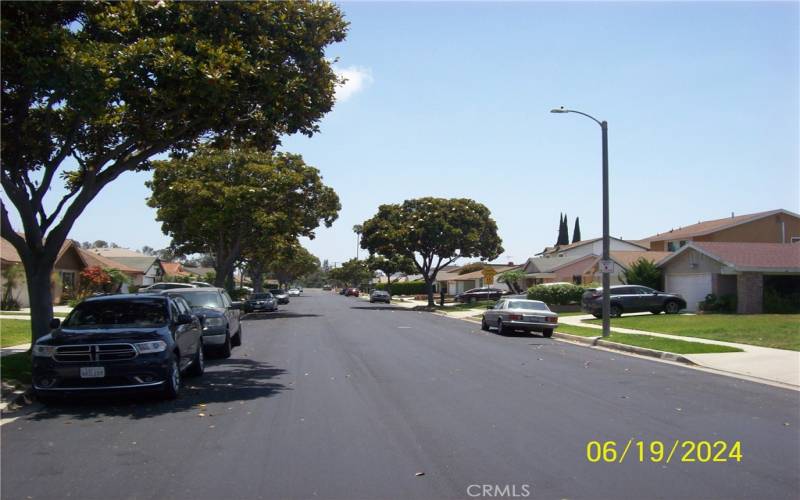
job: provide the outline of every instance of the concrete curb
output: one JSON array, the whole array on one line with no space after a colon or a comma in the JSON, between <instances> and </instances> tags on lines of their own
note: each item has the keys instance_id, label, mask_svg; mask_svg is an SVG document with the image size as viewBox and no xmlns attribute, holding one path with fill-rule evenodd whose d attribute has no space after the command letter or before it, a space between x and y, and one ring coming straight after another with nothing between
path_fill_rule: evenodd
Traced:
<instances>
[{"instance_id":1,"label":"concrete curb","mask_svg":"<svg viewBox=\"0 0 800 500\"><path fill-rule=\"evenodd\" d=\"M592 346L598 346L633 353L639 355L651 357L669 361L678 362L690 365L696 365L696 363L681 355L674 353L636 346L618 343L602 339L602 337L586 337L563 333L556 331L553 334L553 338L558 338L574 342L585 344Z\"/></svg>"}]
</instances>

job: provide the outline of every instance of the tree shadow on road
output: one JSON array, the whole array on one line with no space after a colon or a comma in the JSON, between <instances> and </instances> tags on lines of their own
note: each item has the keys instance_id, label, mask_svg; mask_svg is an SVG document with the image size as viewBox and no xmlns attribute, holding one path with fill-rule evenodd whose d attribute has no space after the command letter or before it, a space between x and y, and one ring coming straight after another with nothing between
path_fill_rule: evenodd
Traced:
<instances>
[{"instance_id":1,"label":"tree shadow on road","mask_svg":"<svg viewBox=\"0 0 800 500\"><path fill-rule=\"evenodd\" d=\"M199 412L200 404L227 403L252 400L271 397L290 388L270 380L287 372L268 364L249 359L229 358L229 359L209 361L204 375L196 378L184 378L182 390L179 398L172 401L163 401L158 393L151 392L86 395L75 395L57 399L29 417L33 420L45 420L63 417L78 420L101 419L105 417L119 417L133 419L145 419L166 414L178 414L192 410Z\"/></svg>"},{"instance_id":2,"label":"tree shadow on road","mask_svg":"<svg viewBox=\"0 0 800 500\"><path fill-rule=\"evenodd\" d=\"M321 317L317 314L296 313L285 311L275 311L277 312L249 313L242 317L242 321L261 320L288 318L290 318Z\"/></svg>"}]
</instances>

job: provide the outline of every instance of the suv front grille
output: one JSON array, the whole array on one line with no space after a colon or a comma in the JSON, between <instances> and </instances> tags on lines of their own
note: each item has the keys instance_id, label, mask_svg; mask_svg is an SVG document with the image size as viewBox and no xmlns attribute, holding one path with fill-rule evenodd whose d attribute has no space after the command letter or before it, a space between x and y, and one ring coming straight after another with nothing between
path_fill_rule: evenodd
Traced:
<instances>
[{"instance_id":1,"label":"suv front grille","mask_svg":"<svg viewBox=\"0 0 800 500\"><path fill-rule=\"evenodd\" d=\"M122 343L116 343L114 344L101 344L79 345L57 346L53 357L56 361L63 362L91 362L128 360L137 357L137 352L132 344Z\"/></svg>"}]
</instances>

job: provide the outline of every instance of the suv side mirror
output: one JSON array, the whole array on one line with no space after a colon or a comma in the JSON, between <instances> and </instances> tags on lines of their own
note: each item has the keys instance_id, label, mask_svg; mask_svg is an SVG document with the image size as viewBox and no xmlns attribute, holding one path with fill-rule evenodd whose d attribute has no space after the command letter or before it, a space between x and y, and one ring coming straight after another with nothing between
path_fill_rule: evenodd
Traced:
<instances>
[{"instance_id":1,"label":"suv side mirror","mask_svg":"<svg viewBox=\"0 0 800 500\"><path fill-rule=\"evenodd\" d=\"M179 314L176 319L176 324L179 325L189 324L193 322L193 318L191 315L185 314Z\"/></svg>"},{"instance_id":2,"label":"suv side mirror","mask_svg":"<svg viewBox=\"0 0 800 500\"><path fill-rule=\"evenodd\" d=\"M50 328L52 329L56 329L60 327L61 321L59 318L54 318L56 317L52 318L49 324Z\"/></svg>"}]
</instances>

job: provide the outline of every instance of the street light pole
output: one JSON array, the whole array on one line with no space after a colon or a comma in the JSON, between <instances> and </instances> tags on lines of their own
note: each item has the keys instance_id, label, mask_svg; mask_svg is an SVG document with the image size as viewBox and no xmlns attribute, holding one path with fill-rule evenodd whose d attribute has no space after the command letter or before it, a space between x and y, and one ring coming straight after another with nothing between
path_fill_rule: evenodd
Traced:
<instances>
[{"instance_id":1,"label":"street light pole","mask_svg":"<svg viewBox=\"0 0 800 500\"><path fill-rule=\"evenodd\" d=\"M608 337L610 333L610 275L609 271L610 261L610 234L609 211L608 154L608 125L606 121L600 121L588 114L575 110L562 108L551 109L551 113L574 113L582 115L591 119L597 123L601 128L602 134L602 179L603 201L603 211L602 260L601 265L603 294L602 297L602 337Z\"/></svg>"}]
</instances>

